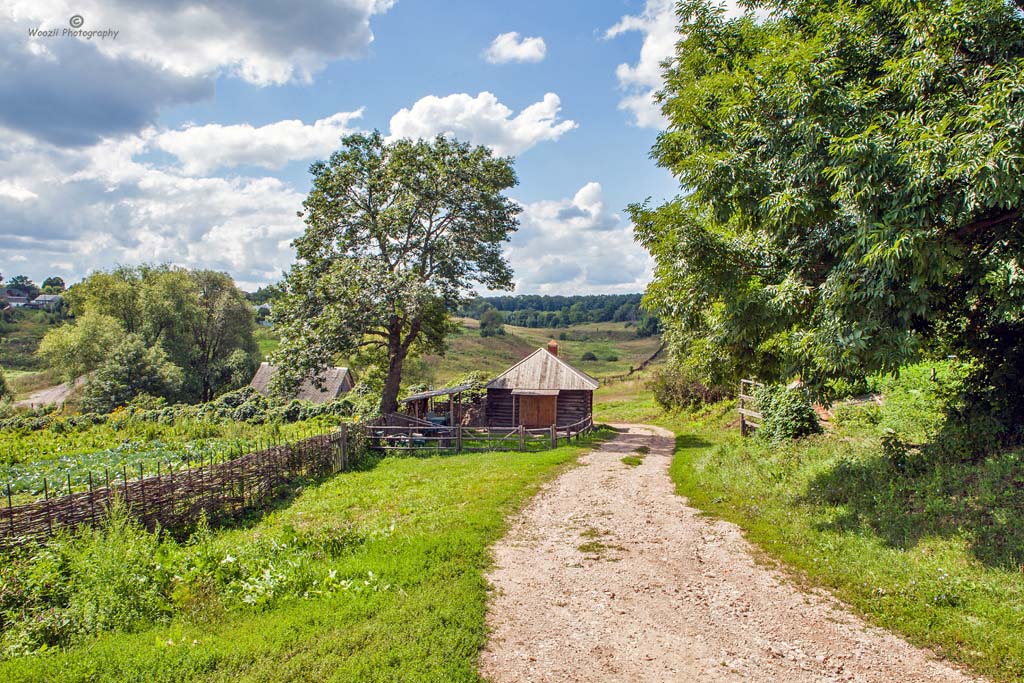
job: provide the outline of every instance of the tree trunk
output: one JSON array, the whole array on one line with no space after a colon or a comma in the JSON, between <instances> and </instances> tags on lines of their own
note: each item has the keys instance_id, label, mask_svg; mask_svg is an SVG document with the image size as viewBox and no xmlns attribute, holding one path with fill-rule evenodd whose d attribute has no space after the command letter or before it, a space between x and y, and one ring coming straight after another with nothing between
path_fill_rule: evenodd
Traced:
<instances>
[{"instance_id":1,"label":"tree trunk","mask_svg":"<svg viewBox=\"0 0 1024 683\"><path fill-rule=\"evenodd\" d=\"M401 377L406 351L399 344L396 348L390 345L388 354L389 360L388 369L382 393L381 408L381 413L385 415L396 412L398 408L398 396L400 389Z\"/></svg>"}]
</instances>

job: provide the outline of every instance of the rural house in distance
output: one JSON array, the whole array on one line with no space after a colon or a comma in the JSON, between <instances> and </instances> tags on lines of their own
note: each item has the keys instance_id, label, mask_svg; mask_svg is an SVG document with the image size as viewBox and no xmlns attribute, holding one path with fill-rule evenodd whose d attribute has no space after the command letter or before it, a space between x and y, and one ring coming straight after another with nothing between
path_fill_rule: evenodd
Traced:
<instances>
[{"instance_id":1,"label":"rural house in distance","mask_svg":"<svg viewBox=\"0 0 1024 683\"><path fill-rule=\"evenodd\" d=\"M319 389L311 379L306 379L292 398L317 403L325 403L339 398L351 390L354 385L354 379L350 370L345 367L328 367L323 370L320 376L324 383L324 390ZM263 361L249 385L265 396L269 394L269 388L277 367Z\"/></svg>"},{"instance_id":2,"label":"rural house in distance","mask_svg":"<svg viewBox=\"0 0 1024 683\"><path fill-rule=\"evenodd\" d=\"M572 425L592 415L594 390L599 386L598 381L558 357L558 342L551 340L546 348L539 349L516 364L487 384L487 424L492 427L515 427L521 425L527 428L539 428L554 425L561 427Z\"/></svg>"}]
</instances>

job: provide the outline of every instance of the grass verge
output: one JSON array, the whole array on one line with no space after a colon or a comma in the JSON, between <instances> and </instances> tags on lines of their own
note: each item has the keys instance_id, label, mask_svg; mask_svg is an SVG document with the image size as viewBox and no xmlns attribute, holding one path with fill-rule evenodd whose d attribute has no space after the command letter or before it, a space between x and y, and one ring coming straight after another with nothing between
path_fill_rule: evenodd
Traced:
<instances>
[{"instance_id":1,"label":"grass verge","mask_svg":"<svg viewBox=\"0 0 1024 683\"><path fill-rule=\"evenodd\" d=\"M267 681L290 680L373 681L477 681L476 659L485 637L486 570L490 562L488 548L502 533L505 519L546 481L590 446L587 441L540 453L501 453L423 458L386 458L361 471L345 473L301 493L291 506L270 515L251 528L220 532L195 542L150 550L145 566L159 565L167 576L165 589L151 593L159 624L134 622L131 633L82 633L65 650L14 658L0 664L3 681ZM116 611L140 592L137 586L122 595L112 594L121 583L87 568L91 583L74 593L85 606L81 614L94 615L104 604ZM100 544L91 549L87 546L68 553L71 568L82 565L86 556L109 573L120 571Z\"/></svg>"},{"instance_id":2,"label":"grass verge","mask_svg":"<svg viewBox=\"0 0 1024 683\"><path fill-rule=\"evenodd\" d=\"M732 406L721 406L692 417L662 417L656 420L677 433L675 457L670 471L678 490L694 506L738 525L768 556L786 563L798 581L825 587L874 622L996 680L1024 682L1024 575L1020 561L1024 479L1020 466L1024 453L999 453L977 463L918 463L908 470L905 460L893 460L884 454L878 426L899 418L870 405L870 424L850 418L830 433L784 444L772 444L756 438L742 439L736 431Z\"/></svg>"}]
</instances>

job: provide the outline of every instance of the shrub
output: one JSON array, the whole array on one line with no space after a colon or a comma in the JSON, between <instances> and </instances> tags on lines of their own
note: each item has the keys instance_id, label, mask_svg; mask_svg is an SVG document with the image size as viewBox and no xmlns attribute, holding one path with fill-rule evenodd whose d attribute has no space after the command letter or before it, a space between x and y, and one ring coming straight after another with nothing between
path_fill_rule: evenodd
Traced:
<instances>
[{"instance_id":1,"label":"shrub","mask_svg":"<svg viewBox=\"0 0 1024 683\"><path fill-rule=\"evenodd\" d=\"M2 368L0 368L0 400L11 397L12 393L7 382L6 377Z\"/></svg>"},{"instance_id":2,"label":"shrub","mask_svg":"<svg viewBox=\"0 0 1024 683\"><path fill-rule=\"evenodd\" d=\"M761 424L757 431L758 436L771 440L780 440L791 439L822 432L821 427L807 395L801 388L789 388L782 385L772 385L760 388L755 393L755 402L758 410L763 416Z\"/></svg>"},{"instance_id":3,"label":"shrub","mask_svg":"<svg viewBox=\"0 0 1024 683\"><path fill-rule=\"evenodd\" d=\"M665 410L673 410L694 408L698 406L717 402L729 396L728 390L721 387L710 387L694 379L686 373L672 368L663 368L656 371L646 385L653 393L656 402Z\"/></svg>"},{"instance_id":4,"label":"shrub","mask_svg":"<svg viewBox=\"0 0 1024 683\"><path fill-rule=\"evenodd\" d=\"M606 359L604 360L611 362L616 362L620 359L619 358L616 354L610 354L604 358Z\"/></svg>"},{"instance_id":5,"label":"shrub","mask_svg":"<svg viewBox=\"0 0 1024 683\"><path fill-rule=\"evenodd\" d=\"M594 361L598 360L596 355L590 351L586 351L581 357L581 361Z\"/></svg>"}]
</instances>

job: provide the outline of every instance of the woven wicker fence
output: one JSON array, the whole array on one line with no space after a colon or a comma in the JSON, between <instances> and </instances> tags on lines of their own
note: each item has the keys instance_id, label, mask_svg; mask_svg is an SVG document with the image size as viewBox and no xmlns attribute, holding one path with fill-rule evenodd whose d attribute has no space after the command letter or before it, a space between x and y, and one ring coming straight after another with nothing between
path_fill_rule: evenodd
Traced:
<instances>
[{"instance_id":1,"label":"woven wicker fence","mask_svg":"<svg viewBox=\"0 0 1024 683\"><path fill-rule=\"evenodd\" d=\"M350 443L348 429L337 431L249 453L226 461L131 480L126 471L115 481L90 482L87 490L20 505L11 505L9 496L0 513L0 546L13 546L44 539L62 528L73 528L83 525L95 526L102 522L111 503L118 498L126 504L131 514L152 530L158 525L168 530L194 523L204 512L208 518L228 517L265 504L281 484L300 476L320 476L347 469L354 449Z\"/></svg>"}]
</instances>

